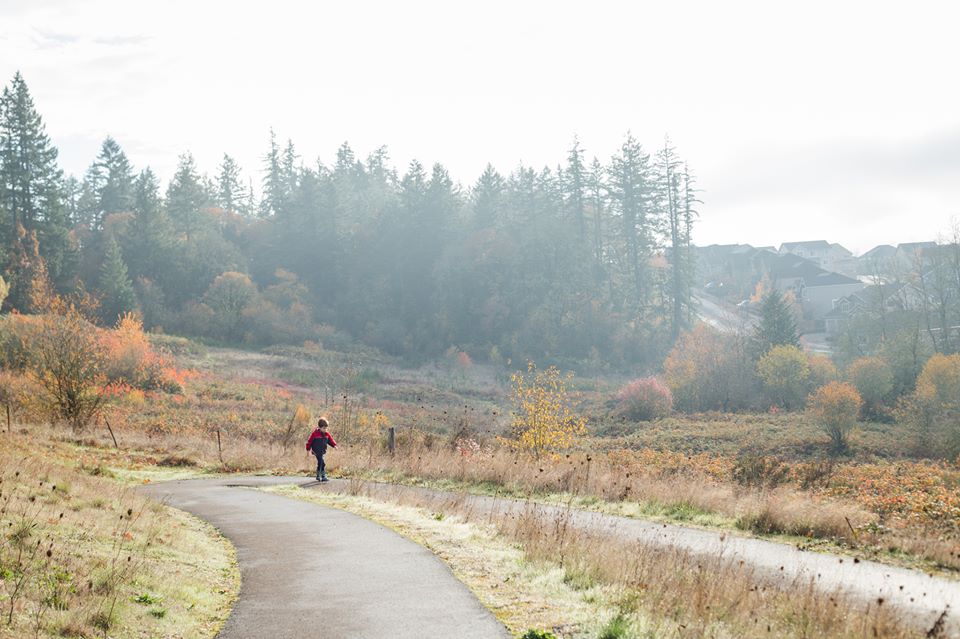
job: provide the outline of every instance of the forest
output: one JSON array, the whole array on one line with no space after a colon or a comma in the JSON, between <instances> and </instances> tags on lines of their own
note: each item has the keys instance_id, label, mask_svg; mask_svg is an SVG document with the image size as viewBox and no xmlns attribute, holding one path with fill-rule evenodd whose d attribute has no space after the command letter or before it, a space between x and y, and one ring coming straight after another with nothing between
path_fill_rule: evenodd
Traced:
<instances>
[{"instance_id":1,"label":"forest","mask_svg":"<svg viewBox=\"0 0 960 639\"><path fill-rule=\"evenodd\" d=\"M543 169L521 166L504 175L490 165L472 185L462 186L440 163L428 168L413 160L402 173L392 166L385 147L362 158L345 142L330 165L300 156L292 140L282 144L270 131L262 166L246 174L226 152L215 175L202 174L190 152L181 154L175 174L165 186L149 167L135 167L117 141L109 136L83 177L66 175L24 78L18 73L3 90L0 114L0 260L9 292L3 310L39 314L57 303L72 305L100 325L113 326L127 313L138 314L148 330L183 334L226 345L358 341L416 363L454 349L480 361L535 360L569 366L589 364L615 367L656 365L693 317L691 231L697 217L697 192L692 172L669 142L650 154L628 132L618 152L608 160L590 159L575 137L563 162Z\"/></svg>"}]
</instances>

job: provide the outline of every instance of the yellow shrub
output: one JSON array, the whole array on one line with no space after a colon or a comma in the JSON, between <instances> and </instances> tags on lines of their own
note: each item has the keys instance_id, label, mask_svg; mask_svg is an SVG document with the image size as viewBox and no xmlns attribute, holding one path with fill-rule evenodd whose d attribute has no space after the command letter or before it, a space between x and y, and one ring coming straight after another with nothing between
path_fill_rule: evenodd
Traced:
<instances>
[{"instance_id":1,"label":"yellow shrub","mask_svg":"<svg viewBox=\"0 0 960 639\"><path fill-rule=\"evenodd\" d=\"M570 408L565 379L555 366L539 372L531 361L526 374L518 373L512 376L516 406L512 423L514 438L508 443L515 448L529 453L538 459L544 454L570 449L577 437L586 434L586 419L573 414Z\"/></svg>"},{"instance_id":2,"label":"yellow shrub","mask_svg":"<svg viewBox=\"0 0 960 639\"><path fill-rule=\"evenodd\" d=\"M808 412L820 425L830 438L834 451L838 453L846 451L848 447L848 435L856 423L863 403L860 395L854 386L848 383L838 382L832 382L820 388L808 398Z\"/></svg>"}]
</instances>

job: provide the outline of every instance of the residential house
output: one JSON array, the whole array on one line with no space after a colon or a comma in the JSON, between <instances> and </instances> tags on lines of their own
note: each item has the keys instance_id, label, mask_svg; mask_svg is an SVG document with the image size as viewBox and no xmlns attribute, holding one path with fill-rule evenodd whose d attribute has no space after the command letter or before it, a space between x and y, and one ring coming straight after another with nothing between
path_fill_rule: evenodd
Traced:
<instances>
[{"instance_id":1,"label":"residential house","mask_svg":"<svg viewBox=\"0 0 960 639\"><path fill-rule=\"evenodd\" d=\"M907 288L901 283L884 283L867 286L860 291L836 300L833 308L824 317L825 330L830 335L835 335L843 331L851 318L859 314L867 314L872 317L879 317L885 313L892 313L905 310Z\"/></svg>"},{"instance_id":2,"label":"residential house","mask_svg":"<svg viewBox=\"0 0 960 639\"><path fill-rule=\"evenodd\" d=\"M809 260L825 270L841 273L852 277L857 274L857 260L849 250L837 243L830 243L825 240L817 240L801 242L789 242L781 244L779 251L781 255L790 253Z\"/></svg>"}]
</instances>

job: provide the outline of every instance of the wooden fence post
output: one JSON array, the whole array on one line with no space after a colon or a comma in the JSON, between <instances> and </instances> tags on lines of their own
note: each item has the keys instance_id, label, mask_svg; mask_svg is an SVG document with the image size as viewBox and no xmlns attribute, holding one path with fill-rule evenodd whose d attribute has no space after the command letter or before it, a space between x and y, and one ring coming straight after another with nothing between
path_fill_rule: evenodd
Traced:
<instances>
[{"instance_id":1,"label":"wooden fence post","mask_svg":"<svg viewBox=\"0 0 960 639\"><path fill-rule=\"evenodd\" d=\"M117 440L106 416L103 417L103 418L108 430L109 434L110 434L116 449L119 449L119 446Z\"/></svg>"},{"instance_id":2,"label":"wooden fence post","mask_svg":"<svg viewBox=\"0 0 960 639\"><path fill-rule=\"evenodd\" d=\"M396 444L396 440L395 433L396 435L395 427L392 426L388 428L388 449L390 454L393 455L395 454Z\"/></svg>"}]
</instances>

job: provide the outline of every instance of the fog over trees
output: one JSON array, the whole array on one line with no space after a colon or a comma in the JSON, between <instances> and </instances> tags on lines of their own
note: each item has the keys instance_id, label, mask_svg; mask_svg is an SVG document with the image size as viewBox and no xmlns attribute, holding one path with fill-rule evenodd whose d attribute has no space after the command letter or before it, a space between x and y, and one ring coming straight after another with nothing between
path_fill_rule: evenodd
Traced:
<instances>
[{"instance_id":1,"label":"fog over trees","mask_svg":"<svg viewBox=\"0 0 960 639\"><path fill-rule=\"evenodd\" d=\"M401 170L391 164L386 147L361 157L345 142L331 165L300 156L293 141L282 142L270 131L261 167L240 167L227 153L213 175L202 175L189 151L182 154L170 183L162 185L149 167L134 167L116 139L108 137L83 177L64 176L24 79L18 73L4 90L0 107L0 242L3 276L12 287L4 310L40 312L56 298L71 302L107 326L129 311L142 314L146 327L227 342L257 344L352 338L415 361L434 356L454 347L480 359L608 362L612 366L659 362L681 330L691 324L693 272L691 237L698 202L693 174L667 139L660 149L644 150L629 132L613 158L591 158L576 137L557 167L518 167L507 175L490 166L473 182L463 186L439 163L427 168L415 160Z\"/></svg>"}]
</instances>

